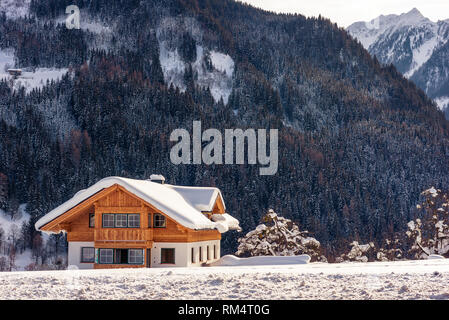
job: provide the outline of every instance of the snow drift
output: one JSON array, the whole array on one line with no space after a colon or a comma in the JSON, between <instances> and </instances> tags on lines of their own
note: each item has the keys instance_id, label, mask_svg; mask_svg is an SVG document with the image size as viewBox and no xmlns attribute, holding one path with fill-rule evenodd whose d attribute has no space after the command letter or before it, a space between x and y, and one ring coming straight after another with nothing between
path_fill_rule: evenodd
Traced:
<instances>
[{"instance_id":1,"label":"snow drift","mask_svg":"<svg viewBox=\"0 0 449 320\"><path fill-rule=\"evenodd\" d=\"M211 266L246 266L269 265L284 265L307 264L310 262L311 258L309 255L289 256L261 256L245 258L241 258L231 255L226 255L219 260L211 264Z\"/></svg>"}]
</instances>

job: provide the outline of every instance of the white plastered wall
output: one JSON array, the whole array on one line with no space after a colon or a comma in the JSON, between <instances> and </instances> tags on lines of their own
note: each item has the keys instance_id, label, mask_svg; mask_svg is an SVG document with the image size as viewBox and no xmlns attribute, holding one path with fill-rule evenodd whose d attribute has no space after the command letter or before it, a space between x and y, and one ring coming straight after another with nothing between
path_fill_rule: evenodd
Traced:
<instances>
[{"instance_id":1,"label":"white plastered wall","mask_svg":"<svg viewBox=\"0 0 449 320\"><path fill-rule=\"evenodd\" d=\"M81 248L84 247L94 247L94 242L74 242L72 241L68 243L68 266L75 266L80 269L93 269L94 267L94 263L81 263Z\"/></svg>"},{"instance_id":2,"label":"white plastered wall","mask_svg":"<svg viewBox=\"0 0 449 320\"><path fill-rule=\"evenodd\" d=\"M151 267L181 267L200 266L204 263L210 263L220 259L220 240L209 240L211 241L206 241L186 243L177 243L155 242L151 250ZM161 264L161 248L171 248L175 249L175 264ZM201 248L203 261L199 261L199 252ZM216 257L214 260L214 244L216 247ZM192 249L193 247L194 261L196 262L192 262ZM209 248L209 259L207 259L207 248Z\"/></svg>"}]
</instances>

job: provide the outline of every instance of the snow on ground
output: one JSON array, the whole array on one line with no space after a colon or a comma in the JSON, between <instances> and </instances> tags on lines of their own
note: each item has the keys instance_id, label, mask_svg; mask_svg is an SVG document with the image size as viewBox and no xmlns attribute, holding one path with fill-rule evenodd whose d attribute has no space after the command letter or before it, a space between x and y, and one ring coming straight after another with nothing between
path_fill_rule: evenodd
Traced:
<instances>
[{"instance_id":1,"label":"snow on ground","mask_svg":"<svg viewBox=\"0 0 449 320\"><path fill-rule=\"evenodd\" d=\"M226 105L232 90L232 78L235 66L233 59L228 55L207 48L203 46L202 33L198 23L193 19L164 18L161 22L156 31L159 47L159 58L165 81L168 85L173 85L178 88L183 92L186 90L186 86L184 77L186 69L189 67L189 63L183 60L179 50L181 42L181 35L179 31L184 29L189 31L196 44L196 60L190 64L195 75L195 84L203 88L209 88L214 99L217 103L221 98ZM212 68L206 67L206 63L209 57Z\"/></svg>"},{"instance_id":2,"label":"snow on ground","mask_svg":"<svg viewBox=\"0 0 449 320\"><path fill-rule=\"evenodd\" d=\"M55 81L61 79L63 75L68 72L68 68L37 68L33 71L22 68L23 71L21 76L14 80L13 86L15 90L18 90L21 86L25 88L27 93L31 92L35 88L42 88L46 84L47 80L49 81L53 80ZM12 80L12 76L6 71L10 68L15 68L14 57L14 51L11 49L0 49L0 79ZM20 66L16 66L17 68L21 68Z\"/></svg>"},{"instance_id":3,"label":"snow on ground","mask_svg":"<svg viewBox=\"0 0 449 320\"><path fill-rule=\"evenodd\" d=\"M310 262L311 258L309 255L287 256L258 256L246 258L241 258L231 255L226 255L219 260L211 264L213 266L247 266L270 265L283 265L302 264L306 264Z\"/></svg>"},{"instance_id":4,"label":"snow on ground","mask_svg":"<svg viewBox=\"0 0 449 320\"><path fill-rule=\"evenodd\" d=\"M224 72L231 77L234 71L234 62L232 58L229 55L218 52L211 50L210 54L211 62L216 70Z\"/></svg>"},{"instance_id":5,"label":"snow on ground","mask_svg":"<svg viewBox=\"0 0 449 320\"><path fill-rule=\"evenodd\" d=\"M199 75L196 84L204 88L209 87L211 94L217 103L222 97L224 104L227 104L232 90L232 77L234 70L234 63L231 57L225 54L213 51L210 52L210 57L214 70L210 71L207 71L204 66L204 61L208 50L197 44L197 59L192 66L193 70Z\"/></svg>"},{"instance_id":6,"label":"snow on ground","mask_svg":"<svg viewBox=\"0 0 449 320\"><path fill-rule=\"evenodd\" d=\"M186 67L179 54L177 50L170 50L164 42L160 42L160 62L164 77L165 82L170 85L172 84L177 87L183 92L185 91L186 87L183 80L184 71Z\"/></svg>"},{"instance_id":7,"label":"snow on ground","mask_svg":"<svg viewBox=\"0 0 449 320\"><path fill-rule=\"evenodd\" d=\"M197 44L197 59L192 65L192 69L197 75L196 84L204 88L208 86L214 99L217 103L222 97L226 105L232 90L232 77L234 70L234 62L230 56L219 52L211 51L210 56L214 71L206 71L204 67L205 49L201 46ZM161 40L160 45L160 61L164 76L165 81L168 85L172 84L177 87L183 92L187 89L184 81L184 74L188 65L183 61L177 49L170 50L165 42Z\"/></svg>"},{"instance_id":8,"label":"snow on ground","mask_svg":"<svg viewBox=\"0 0 449 320\"><path fill-rule=\"evenodd\" d=\"M0 299L187 299L250 299L254 300L267 299L449 299L449 260L430 260L395 262L357 263L326 264L322 263L295 265L271 266L211 267L185 268L120 269L18 272L0 273Z\"/></svg>"},{"instance_id":9,"label":"snow on ground","mask_svg":"<svg viewBox=\"0 0 449 320\"><path fill-rule=\"evenodd\" d=\"M64 75L68 72L68 68L36 68L34 72L30 72L24 71L20 77L14 81L14 87L16 90L23 86L28 94L30 92L36 88L41 88L46 85L47 81L51 81L52 80L56 81L61 79L63 75Z\"/></svg>"},{"instance_id":10,"label":"snow on ground","mask_svg":"<svg viewBox=\"0 0 449 320\"><path fill-rule=\"evenodd\" d=\"M217 103L222 97L224 104L227 104L230 95L232 91L232 78L234 70L234 62L230 56L225 54L213 51L210 52L210 57L214 70L208 72L204 67L204 62L206 54L205 49L201 46L197 45L197 59L192 67L198 73L197 85L198 85L204 88L209 87L211 94Z\"/></svg>"},{"instance_id":11,"label":"snow on ground","mask_svg":"<svg viewBox=\"0 0 449 320\"><path fill-rule=\"evenodd\" d=\"M14 50L10 48L8 49L0 49L0 80L6 79L8 83L14 90L18 90L21 86L25 87L27 93L31 92L33 88L42 88L48 81L61 79L63 75L69 72L67 68L58 69L40 68L35 69L33 73L29 68L22 68L22 75L15 79L7 72L8 68L15 68L14 57ZM37 110L41 112L49 130L57 137L62 139L74 129L78 129L76 122L66 108L67 103L63 101L64 97L62 95L57 101L49 100L44 100L38 105ZM17 126L18 121L16 112L13 105L4 105L0 110L0 119L4 120L9 126Z\"/></svg>"}]
</instances>

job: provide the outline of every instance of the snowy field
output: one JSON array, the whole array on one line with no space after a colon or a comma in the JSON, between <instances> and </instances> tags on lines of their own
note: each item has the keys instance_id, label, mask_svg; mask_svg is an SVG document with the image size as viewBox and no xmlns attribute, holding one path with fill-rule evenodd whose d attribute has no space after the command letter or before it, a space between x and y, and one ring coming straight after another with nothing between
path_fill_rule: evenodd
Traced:
<instances>
[{"instance_id":1,"label":"snowy field","mask_svg":"<svg viewBox=\"0 0 449 320\"><path fill-rule=\"evenodd\" d=\"M37 88L41 88L46 85L47 81L56 81L61 79L69 70L66 68L37 68L32 71L28 71L24 68L22 75L15 80L14 80L13 86L16 91L21 87L24 87L27 93L30 93L33 89ZM5 79L10 81L12 78L7 71L7 69L15 67L14 56L14 51L11 49L0 50L0 79Z\"/></svg>"},{"instance_id":2,"label":"snowy field","mask_svg":"<svg viewBox=\"0 0 449 320\"><path fill-rule=\"evenodd\" d=\"M81 270L0 273L0 299L196 299L313 299L449 299L449 260L421 260L423 261L360 263L325 264L324 263L274 266L253 266L151 269Z\"/></svg>"}]
</instances>

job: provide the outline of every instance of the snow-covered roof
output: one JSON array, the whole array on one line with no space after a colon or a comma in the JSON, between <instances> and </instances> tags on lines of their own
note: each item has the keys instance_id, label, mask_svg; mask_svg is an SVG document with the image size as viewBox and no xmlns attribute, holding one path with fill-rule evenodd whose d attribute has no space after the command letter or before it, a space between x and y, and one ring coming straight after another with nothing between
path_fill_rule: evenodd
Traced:
<instances>
[{"instance_id":1,"label":"snow-covered roof","mask_svg":"<svg viewBox=\"0 0 449 320\"><path fill-rule=\"evenodd\" d=\"M140 180L117 177L108 177L99 181L90 187L77 193L69 200L53 210L36 222L35 227L37 230L100 191L116 184L121 186L136 196L149 203L172 219L185 227L196 230L207 229L211 229L224 230L223 226L228 220L216 222L210 220L201 213L201 208L210 208L212 199L215 201L216 197L221 192L216 188L184 187L162 184L146 180ZM229 226L227 229L234 229Z\"/></svg>"},{"instance_id":2,"label":"snow-covered roof","mask_svg":"<svg viewBox=\"0 0 449 320\"><path fill-rule=\"evenodd\" d=\"M210 212L212 211L218 195L220 195L223 202L223 206L225 206L223 198L219 189L212 187L192 187L169 185L165 185L170 188L171 188L177 192L191 205L199 211Z\"/></svg>"}]
</instances>

